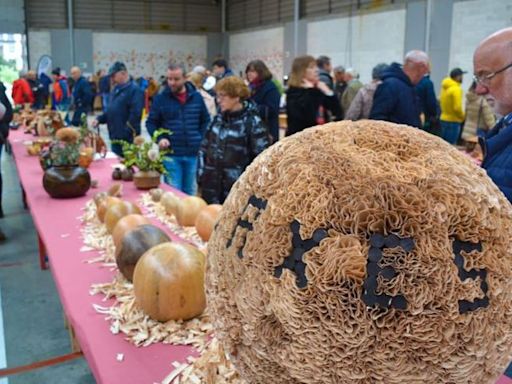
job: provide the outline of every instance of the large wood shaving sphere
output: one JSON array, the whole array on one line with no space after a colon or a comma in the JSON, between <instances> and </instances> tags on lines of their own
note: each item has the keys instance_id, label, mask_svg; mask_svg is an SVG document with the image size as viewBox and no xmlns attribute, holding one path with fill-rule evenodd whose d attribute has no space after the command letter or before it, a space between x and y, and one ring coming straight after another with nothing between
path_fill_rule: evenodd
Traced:
<instances>
[{"instance_id":1,"label":"large wood shaving sphere","mask_svg":"<svg viewBox=\"0 0 512 384\"><path fill-rule=\"evenodd\" d=\"M375 121L333 123L310 129L280 141L257 158L236 183L224 205L217 227L209 241L207 286L210 311L219 337L244 379L250 383L331 383L335 384L410 383L494 383L512 357L512 207L482 169L440 139L413 128Z\"/></svg>"}]
</instances>

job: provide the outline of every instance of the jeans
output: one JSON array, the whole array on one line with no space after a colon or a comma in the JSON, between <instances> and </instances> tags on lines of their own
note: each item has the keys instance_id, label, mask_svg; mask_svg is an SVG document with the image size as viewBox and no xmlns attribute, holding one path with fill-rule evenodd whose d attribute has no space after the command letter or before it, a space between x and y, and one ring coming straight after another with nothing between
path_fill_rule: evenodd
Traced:
<instances>
[{"instance_id":1,"label":"jeans","mask_svg":"<svg viewBox=\"0 0 512 384\"><path fill-rule=\"evenodd\" d=\"M64 101L66 102L63 102L56 104L56 110L60 112L66 112L63 119L65 123L65 124L69 125L70 123L69 112L70 106L70 102Z\"/></svg>"},{"instance_id":2,"label":"jeans","mask_svg":"<svg viewBox=\"0 0 512 384\"><path fill-rule=\"evenodd\" d=\"M461 123L453 122L449 122L441 120L440 122L441 126L442 134L442 138L449 143L453 145L457 144L458 139L459 139L461 127Z\"/></svg>"},{"instance_id":3,"label":"jeans","mask_svg":"<svg viewBox=\"0 0 512 384\"><path fill-rule=\"evenodd\" d=\"M78 127L81 126L82 122L81 120L82 114L86 114L87 116L87 108L83 107L79 107L81 108L76 108L72 118L71 125Z\"/></svg>"},{"instance_id":4,"label":"jeans","mask_svg":"<svg viewBox=\"0 0 512 384\"><path fill-rule=\"evenodd\" d=\"M197 168L197 156L169 156L164 159L164 166L168 173L164 178L165 183L190 195L195 196L197 192L196 176Z\"/></svg>"},{"instance_id":5,"label":"jeans","mask_svg":"<svg viewBox=\"0 0 512 384\"><path fill-rule=\"evenodd\" d=\"M111 143L111 148L112 152L113 152L120 157L123 157L123 154L122 145L117 143Z\"/></svg>"},{"instance_id":6,"label":"jeans","mask_svg":"<svg viewBox=\"0 0 512 384\"><path fill-rule=\"evenodd\" d=\"M487 134L488 131L480 128L477 128L477 136L480 137L485 138Z\"/></svg>"}]
</instances>

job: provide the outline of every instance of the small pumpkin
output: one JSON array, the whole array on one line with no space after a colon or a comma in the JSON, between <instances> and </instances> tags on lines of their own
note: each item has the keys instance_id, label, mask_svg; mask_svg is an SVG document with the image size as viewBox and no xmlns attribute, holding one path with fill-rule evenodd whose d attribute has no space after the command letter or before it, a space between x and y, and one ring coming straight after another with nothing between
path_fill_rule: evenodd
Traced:
<instances>
[{"instance_id":1,"label":"small pumpkin","mask_svg":"<svg viewBox=\"0 0 512 384\"><path fill-rule=\"evenodd\" d=\"M204 282L205 278L205 257L203 253L188 244L180 243L164 243L149 249L140 259L135 268L133 279L135 297L138 304L150 318L163 322L174 320L187 320L201 315L206 307L206 302Z\"/></svg>"},{"instance_id":2,"label":"small pumpkin","mask_svg":"<svg viewBox=\"0 0 512 384\"><path fill-rule=\"evenodd\" d=\"M135 228L141 225L151 224L150 223L149 219L148 219L142 215L138 214L130 214L123 217L118 221L113 230L112 235L113 241L117 250L125 234Z\"/></svg>"},{"instance_id":3,"label":"small pumpkin","mask_svg":"<svg viewBox=\"0 0 512 384\"><path fill-rule=\"evenodd\" d=\"M199 213L207 204L204 200L199 197L195 196L188 196L181 201L178 207L176 215L177 220L179 225L184 226L195 226L195 221Z\"/></svg>"},{"instance_id":4,"label":"small pumpkin","mask_svg":"<svg viewBox=\"0 0 512 384\"><path fill-rule=\"evenodd\" d=\"M219 216L222 209L222 205L218 204L212 204L203 208L199 213L196 219L195 223L195 227L198 234L203 241L208 241L210 237L213 230L215 224Z\"/></svg>"},{"instance_id":5,"label":"small pumpkin","mask_svg":"<svg viewBox=\"0 0 512 384\"><path fill-rule=\"evenodd\" d=\"M106 198L102 199L99 203L97 210L97 215L100 221L104 222L105 215L107 210L113 205L121 202L123 201L119 198L111 196L107 196Z\"/></svg>"},{"instance_id":6,"label":"small pumpkin","mask_svg":"<svg viewBox=\"0 0 512 384\"><path fill-rule=\"evenodd\" d=\"M172 216L176 216L178 208L181 202L181 199L179 198L174 194L169 192L166 192L161 195L160 200L161 203L165 209L165 210L167 214Z\"/></svg>"},{"instance_id":7,"label":"small pumpkin","mask_svg":"<svg viewBox=\"0 0 512 384\"><path fill-rule=\"evenodd\" d=\"M144 253L151 248L162 243L170 242L171 240L168 235L159 228L149 224L143 224L125 233L116 249L116 261L119 271L130 281L132 281L135 266Z\"/></svg>"},{"instance_id":8,"label":"small pumpkin","mask_svg":"<svg viewBox=\"0 0 512 384\"><path fill-rule=\"evenodd\" d=\"M108 232L111 233L117 223L121 218L130 214L141 214L141 211L138 206L130 202L126 201L122 201L113 205L107 209L104 220L106 227Z\"/></svg>"}]
</instances>

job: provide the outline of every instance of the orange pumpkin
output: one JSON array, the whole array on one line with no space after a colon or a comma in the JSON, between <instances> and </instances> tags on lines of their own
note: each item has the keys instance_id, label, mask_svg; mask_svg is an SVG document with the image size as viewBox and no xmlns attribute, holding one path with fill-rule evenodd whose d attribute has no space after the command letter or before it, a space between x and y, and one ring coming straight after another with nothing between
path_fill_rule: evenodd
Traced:
<instances>
[{"instance_id":1,"label":"orange pumpkin","mask_svg":"<svg viewBox=\"0 0 512 384\"><path fill-rule=\"evenodd\" d=\"M106 227L108 232L111 233L117 223L121 218L130 214L141 214L139 207L132 203L127 201L121 201L121 202L113 205L107 209L104 220Z\"/></svg>"},{"instance_id":2,"label":"orange pumpkin","mask_svg":"<svg viewBox=\"0 0 512 384\"><path fill-rule=\"evenodd\" d=\"M149 219L139 214L130 214L123 217L118 221L113 230L112 235L113 241L116 248L118 248L125 234L135 228L141 225L150 224Z\"/></svg>"},{"instance_id":3,"label":"orange pumpkin","mask_svg":"<svg viewBox=\"0 0 512 384\"><path fill-rule=\"evenodd\" d=\"M99 200L99 204L97 208L97 215L100 221L104 222L105 215L107 210L113 205L122 202L122 200L116 197L110 196L108 196L100 201Z\"/></svg>"},{"instance_id":4,"label":"orange pumpkin","mask_svg":"<svg viewBox=\"0 0 512 384\"><path fill-rule=\"evenodd\" d=\"M86 169L89 167L93 160L93 157L84 152L80 152L79 154L78 163L79 166Z\"/></svg>"},{"instance_id":5,"label":"orange pumpkin","mask_svg":"<svg viewBox=\"0 0 512 384\"><path fill-rule=\"evenodd\" d=\"M196 219L195 224L196 230L198 234L203 241L208 241L213 230L215 224L219 216L222 209L222 205L218 204L211 204L202 209L199 213Z\"/></svg>"},{"instance_id":6,"label":"orange pumpkin","mask_svg":"<svg viewBox=\"0 0 512 384\"><path fill-rule=\"evenodd\" d=\"M132 281L135 266L143 254L154 246L171 241L168 235L159 228L149 224L143 224L125 233L116 249L115 257L119 271L130 281Z\"/></svg>"},{"instance_id":7,"label":"orange pumpkin","mask_svg":"<svg viewBox=\"0 0 512 384\"><path fill-rule=\"evenodd\" d=\"M164 243L149 249L140 259L136 265L133 278L134 290L136 301L146 314L153 319L164 322L171 320L187 320L201 315L206 306L206 302L204 282L205 276L205 256L197 249L187 244L181 243Z\"/></svg>"},{"instance_id":8,"label":"orange pumpkin","mask_svg":"<svg viewBox=\"0 0 512 384\"><path fill-rule=\"evenodd\" d=\"M174 194L169 192L164 192L160 198L160 201L163 206L164 207L167 214L172 216L172 215L176 216L178 208L181 202L180 198L179 198L175 195Z\"/></svg>"},{"instance_id":9,"label":"orange pumpkin","mask_svg":"<svg viewBox=\"0 0 512 384\"><path fill-rule=\"evenodd\" d=\"M195 226L195 221L199 213L207 204L204 200L199 197L195 196L188 196L182 200L178 207L177 211L176 216L178 223L182 226Z\"/></svg>"}]
</instances>

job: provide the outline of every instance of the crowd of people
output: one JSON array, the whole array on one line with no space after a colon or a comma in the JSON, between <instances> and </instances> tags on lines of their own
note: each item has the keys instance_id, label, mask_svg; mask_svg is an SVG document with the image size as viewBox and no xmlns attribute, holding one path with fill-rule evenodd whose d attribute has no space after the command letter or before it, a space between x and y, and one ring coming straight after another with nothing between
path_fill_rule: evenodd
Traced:
<instances>
[{"instance_id":1,"label":"crowd of people","mask_svg":"<svg viewBox=\"0 0 512 384\"><path fill-rule=\"evenodd\" d=\"M160 128L168 129L169 135L159 136L158 147L172 149L164 164L167 172L166 182L189 194L200 194L209 203L223 203L233 184L256 156L280 138L279 114L285 112L287 121L285 135L290 136L307 128L331 121L373 119L409 125L439 136L451 144L473 141L479 136L483 155L483 167L512 202L512 72L512 52L502 47L512 39L512 29L504 29L484 40L475 53L473 83L467 92L464 106L462 82L465 71L455 67L442 82L438 99L430 75L430 59L424 51L414 50L407 53L402 63L379 63L372 70L370 83L363 84L356 69L333 66L329 57L300 56L293 61L285 92L263 61L255 60L247 64L243 78L235 75L225 60L219 59L212 63L211 71L200 65L187 72L182 65L170 64L165 77L158 82L151 78L134 79L122 62L115 62L107 73L99 70L93 79L86 80L78 67L71 68L69 79L63 76L59 68L52 70L52 80L43 74L38 78L33 70L25 73L13 85L14 104L30 103L34 108L41 108L49 103L56 109L74 112L68 123L78 126L82 114L99 107L103 110L92 125L107 124L110 139L131 141L140 134L144 107L147 113L146 128L150 135ZM5 128L10 113L6 113L0 126L4 142L8 132ZM114 142L111 150L122 157L122 147ZM0 103L5 102L0 88Z\"/></svg>"}]
</instances>

